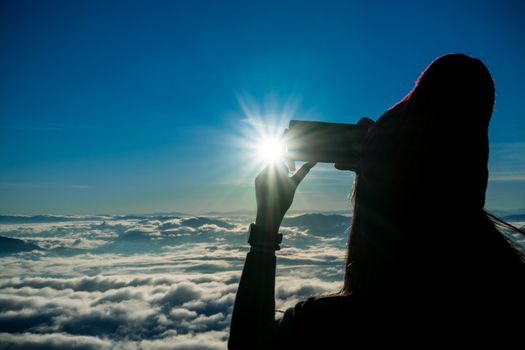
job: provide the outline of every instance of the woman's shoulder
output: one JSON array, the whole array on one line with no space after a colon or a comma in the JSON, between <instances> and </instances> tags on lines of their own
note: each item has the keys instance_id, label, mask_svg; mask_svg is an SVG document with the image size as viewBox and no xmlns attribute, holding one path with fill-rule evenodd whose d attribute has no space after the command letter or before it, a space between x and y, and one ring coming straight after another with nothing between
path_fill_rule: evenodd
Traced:
<instances>
[{"instance_id":1,"label":"woman's shoulder","mask_svg":"<svg viewBox=\"0 0 525 350\"><path fill-rule=\"evenodd\" d=\"M357 302L352 294L346 294L337 293L333 294L313 296L302 302L298 303L298 307L306 308L312 311L317 311L331 309L336 309L338 310L342 308L356 306Z\"/></svg>"},{"instance_id":2,"label":"woman's shoulder","mask_svg":"<svg viewBox=\"0 0 525 350\"><path fill-rule=\"evenodd\" d=\"M328 295L313 296L303 301L299 302L293 307L286 310L281 321L282 324L288 323L292 323L297 326L321 327L342 321L347 319L350 310L354 310L351 314L355 314L360 307L354 296L350 295L336 294Z\"/></svg>"},{"instance_id":3,"label":"woman's shoulder","mask_svg":"<svg viewBox=\"0 0 525 350\"><path fill-rule=\"evenodd\" d=\"M322 341L326 347L330 348L330 345L341 344L347 337L349 329L355 330L355 326L361 318L359 310L361 306L354 296L348 295L333 294L329 295L314 296L298 303L293 307L287 309L282 318L277 323L276 341L280 347L288 349L298 348L303 349L314 348L319 341Z\"/></svg>"}]
</instances>

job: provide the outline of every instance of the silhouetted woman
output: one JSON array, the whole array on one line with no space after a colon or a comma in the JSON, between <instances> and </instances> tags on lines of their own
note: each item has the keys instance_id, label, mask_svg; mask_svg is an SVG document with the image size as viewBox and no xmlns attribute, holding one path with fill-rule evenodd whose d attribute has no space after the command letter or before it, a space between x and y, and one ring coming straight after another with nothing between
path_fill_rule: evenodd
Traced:
<instances>
[{"instance_id":1,"label":"silhouetted woman","mask_svg":"<svg viewBox=\"0 0 525 350\"><path fill-rule=\"evenodd\" d=\"M290 178L285 168L269 167L256 177L257 219L250 229L251 248L245 263L233 312L229 344L230 349L280 348L287 349L351 347L359 342L387 341L392 345L415 343L423 347L436 342L463 341L471 345L496 340L501 343L512 340L519 318L524 316L525 288L525 267L518 254L498 230L484 209L488 172L488 127L494 105L495 91L491 75L481 61L461 54L438 57L420 76L414 89L374 123L367 120L371 126L360 157L335 165L338 169L356 171L354 215L350 233L344 286L342 292L329 296L311 298L286 311L282 320L274 320L275 250L279 248L280 237L277 233L284 214L291 204L296 187L314 164L306 164Z\"/></svg>"}]
</instances>

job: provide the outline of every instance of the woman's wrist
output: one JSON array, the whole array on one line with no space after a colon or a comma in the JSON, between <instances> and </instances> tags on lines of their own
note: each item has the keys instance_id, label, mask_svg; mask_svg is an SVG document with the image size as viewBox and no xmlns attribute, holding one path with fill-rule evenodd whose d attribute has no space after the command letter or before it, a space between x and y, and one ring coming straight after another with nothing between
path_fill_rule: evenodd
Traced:
<instances>
[{"instance_id":1,"label":"woman's wrist","mask_svg":"<svg viewBox=\"0 0 525 350\"><path fill-rule=\"evenodd\" d=\"M263 230L255 224L251 224L249 228L249 235L248 242L252 249L249 251L254 252L275 252L276 250L280 250L280 245L282 241L282 234L276 232L274 233Z\"/></svg>"},{"instance_id":2,"label":"woman's wrist","mask_svg":"<svg viewBox=\"0 0 525 350\"><path fill-rule=\"evenodd\" d=\"M257 213L255 224L261 231L266 232L270 234L278 233L281 222L282 222L282 218L277 216L273 215L270 216L259 213Z\"/></svg>"}]
</instances>

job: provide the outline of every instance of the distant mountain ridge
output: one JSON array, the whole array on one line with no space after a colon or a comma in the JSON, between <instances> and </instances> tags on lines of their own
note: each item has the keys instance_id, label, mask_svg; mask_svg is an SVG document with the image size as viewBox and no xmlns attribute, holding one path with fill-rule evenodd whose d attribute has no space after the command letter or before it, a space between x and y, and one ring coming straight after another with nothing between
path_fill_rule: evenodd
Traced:
<instances>
[{"instance_id":1,"label":"distant mountain ridge","mask_svg":"<svg viewBox=\"0 0 525 350\"><path fill-rule=\"evenodd\" d=\"M12 224L35 223L44 223L63 222L74 221L97 220L102 220L103 216L77 216L55 215L35 215L31 216L19 215L0 215L0 224Z\"/></svg>"},{"instance_id":2,"label":"distant mountain ridge","mask_svg":"<svg viewBox=\"0 0 525 350\"><path fill-rule=\"evenodd\" d=\"M73 215L43 215L0 215L0 224L27 224L65 222L88 221L126 220L131 220L135 219L138 220L147 218L148 219L156 219L162 221L168 220L181 217L178 215L132 215L81 215L77 216Z\"/></svg>"},{"instance_id":3,"label":"distant mountain ridge","mask_svg":"<svg viewBox=\"0 0 525 350\"><path fill-rule=\"evenodd\" d=\"M50 215L46 214L32 215L0 215L0 224L26 224L49 223L87 221L135 220L148 219L153 219L161 221L167 221L175 219L179 219L198 218L199 220L216 218L219 216L236 215L249 216L255 216L255 212L247 211L217 212L209 212L199 215L193 215L180 212L166 213L146 214L142 215L138 214L116 215L103 214L91 215ZM317 224L322 222L329 225L340 220L351 220L351 211L347 209L339 211L321 211L315 212L294 210L289 211L283 222L301 222L301 220L308 220L304 222ZM525 213L519 213L505 214L505 212L495 212L496 215L506 221L512 222L519 221L525 221Z\"/></svg>"},{"instance_id":4,"label":"distant mountain ridge","mask_svg":"<svg viewBox=\"0 0 525 350\"><path fill-rule=\"evenodd\" d=\"M503 218L501 219L508 221L525 221L525 214L515 214L517 215L513 215L503 216Z\"/></svg>"},{"instance_id":5,"label":"distant mountain ridge","mask_svg":"<svg viewBox=\"0 0 525 350\"><path fill-rule=\"evenodd\" d=\"M0 236L0 254L5 253L9 254L10 253L14 253L27 251L38 250L44 250L35 244L27 242L23 240L11 238Z\"/></svg>"},{"instance_id":6,"label":"distant mountain ridge","mask_svg":"<svg viewBox=\"0 0 525 350\"><path fill-rule=\"evenodd\" d=\"M317 213L313 213L311 214L305 214L294 216L286 217L283 219L282 226L295 226L308 231L313 234L320 234L324 235L329 234L334 234L334 235L343 233L351 224L351 217L337 214L331 214L329 215Z\"/></svg>"},{"instance_id":7,"label":"distant mountain ridge","mask_svg":"<svg viewBox=\"0 0 525 350\"><path fill-rule=\"evenodd\" d=\"M256 210L236 210L234 211L211 211L203 213L166 212L151 213L143 214L107 214L103 213L79 215L59 214L14 215L0 215L0 224L49 223L57 222L80 221L84 221L91 220L95 221L112 220L145 219L143 218L154 219L164 221L176 218L189 217L206 217L229 216L255 216ZM320 214L329 215L350 215L353 213L348 209L342 210L322 211L300 210L289 210L287 214L292 215Z\"/></svg>"}]
</instances>

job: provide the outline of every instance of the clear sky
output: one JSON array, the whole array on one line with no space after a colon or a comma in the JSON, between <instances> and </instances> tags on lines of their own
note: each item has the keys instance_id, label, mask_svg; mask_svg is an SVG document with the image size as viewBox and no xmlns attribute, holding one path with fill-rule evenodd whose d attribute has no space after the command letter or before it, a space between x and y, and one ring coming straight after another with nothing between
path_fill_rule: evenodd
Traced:
<instances>
[{"instance_id":1,"label":"clear sky","mask_svg":"<svg viewBox=\"0 0 525 350\"><path fill-rule=\"evenodd\" d=\"M409 91L420 72L437 56L458 51L483 59L496 81L497 99L490 130L491 154L487 206L492 209L508 210L525 209L525 90L522 85L525 80L525 3L521 1L268 1L4 1L0 5L0 214L62 213L69 214L230 211L255 208L253 177L258 173L247 144L258 142L258 136L247 121L254 116L270 124L283 125L290 118L353 123L364 115L375 119ZM346 195L351 191L352 175L324 166L314 169L299 190L293 209L322 210L346 209Z\"/></svg>"}]
</instances>

